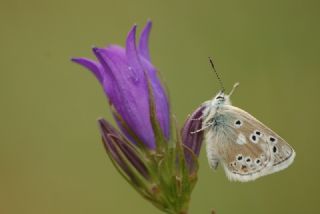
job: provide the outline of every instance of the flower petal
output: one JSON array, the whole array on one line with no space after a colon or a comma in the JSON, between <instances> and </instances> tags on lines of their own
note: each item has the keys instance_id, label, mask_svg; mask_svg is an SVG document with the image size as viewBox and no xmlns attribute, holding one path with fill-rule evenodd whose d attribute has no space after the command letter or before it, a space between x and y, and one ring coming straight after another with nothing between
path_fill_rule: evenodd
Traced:
<instances>
[{"instance_id":1,"label":"flower petal","mask_svg":"<svg viewBox=\"0 0 320 214\"><path fill-rule=\"evenodd\" d=\"M135 38L136 30L136 26L134 26L128 35L126 43L126 54L128 59L128 63L132 66L132 70L135 74L140 76L145 72L151 82L156 106L157 118L163 131L165 136L169 139L170 127L170 117L169 106L166 93L157 75L156 69L153 66L149 61L142 57L140 57L136 49ZM147 40L148 32L151 28L151 22L149 22L146 27L144 32L145 36L144 42L145 42L147 46ZM150 112L148 110L148 114L145 115L149 117Z\"/></svg>"},{"instance_id":2,"label":"flower petal","mask_svg":"<svg viewBox=\"0 0 320 214\"><path fill-rule=\"evenodd\" d=\"M93 48L93 51L99 62L83 58L75 58L74 61L84 66L92 71L103 86L105 92L109 100L114 107L116 111L122 118L135 135L135 139L140 139L149 149L155 149L155 138L150 119L150 109L148 85L148 81L150 81L155 104L156 117L166 138L169 139L170 131L170 113L167 95L157 75L157 71L150 61L148 46L148 40L152 23L149 20L141 35L138 53L136 43L136 26L134 26L128 34L126 42L126 49L116 45L112 45L105 48ZM127 137L131 140L133 139L120 125L119 127Z\"/></svg>"},{"instance_id":3,"label":"flower petal","mask_svg":"<svg viewBox=\"0 0 320 214\"><path fill-rule=\"evenodd\" d=\"M99 81L101 84L103 81L103 76L104 72L102 66L97 62L93 60L85 58L72 58L71 60L83 66L91 71L96 77Z\"/></svg>"},{"instance_id":4,"label":"flower petal","mask_svg":"<svg viewBox=\"0 0 320 214\"><path fill-rule=\"evenodd\" d=\"M149 40L149 36L152 26L152 22L149 20L146 25L141 34L139 42L139 51L140 55L144 57L144 58L150 62L151 61L150 57L148 44Z\"/></svg>"},{"instance_id":5,"label":"flower petal","mask_svg":"<svg viewBox=\"0 0 320 214\"><path fill-rule=\"evenodd\" d=\"M160 79L158 77L156 69L150 62L144 59L141 59L142 63L145 70L147 71L148 77L151 83L153 92L156 109L156 115L164 134L167 139L169 139L170 135L170 108L167 94L161 83Z\"/></svg>"},{"instance_id":6,"label":"flower petal","mask_svg":"<svg viewBox=\"0 0 320 214\"><path fill-rule=\"evenodd\" d=\"M110 97L112 97L113 91L113 86L116 82L110 67L109 66L109 65L105 60L100 51L102 49L94 47L92 50L95 55L100 63L103 71L103 74L104 78L102 84L105 92L108 96L110 102Z\"/></svg>"},{"instance_id":7,"label":"flower petal","mask_svg":"<svg viewBox=\"0 0 320 214\"><path fill-rule=\"evenodd\" d=\"M125 53L119 50L115 51L114 49L109 48L105 49L99 49L94 51L101 64L110 68L110 74L106 72L106 77L103 85L108 96L111 102L117 111L128 125L136 134L149 148L153 149L155 148L154 137L150 121L149 111L148 94L144 73L141 70L135 69L135 75L130 71L134 69L130 68ZM112 88L108 86L112 84Z\"/></svg>"}]
</instances>

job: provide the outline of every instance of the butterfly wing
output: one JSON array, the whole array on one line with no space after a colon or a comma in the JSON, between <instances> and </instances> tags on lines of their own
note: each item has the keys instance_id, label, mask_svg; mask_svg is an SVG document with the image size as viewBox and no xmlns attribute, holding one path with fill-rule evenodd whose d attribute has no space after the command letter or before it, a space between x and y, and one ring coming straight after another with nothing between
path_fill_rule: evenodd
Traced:
<instances>
[{"instance_id":1,"label":"butterfly wing","mask_svg":"<svg viewBox=\"0 0 320 214\"><path fill-rule=\"evenodd\" d=\"M206 131L205 138L207 145L207 153L209 160L209 164L213 160L219 160L224 167L227 177L231 180L242 181L242 182L254 180L259 177L281 170L289 166L293 161L295 153L291 146L287 143L278 135L248 113L236 107L229 105L225 105L217 111L212 119L214 125Z\"/></svg>"}]
</instances>

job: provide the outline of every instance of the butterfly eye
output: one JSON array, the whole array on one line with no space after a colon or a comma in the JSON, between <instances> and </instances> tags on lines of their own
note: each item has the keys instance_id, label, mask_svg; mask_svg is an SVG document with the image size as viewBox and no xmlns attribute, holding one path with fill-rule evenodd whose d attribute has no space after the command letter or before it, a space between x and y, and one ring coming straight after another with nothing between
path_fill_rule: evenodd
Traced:
<instances>
[{"instance_id":1,"label":"butterfly eye","mask_svg":"<svg viewBox=\"0 0 320 214\"><path fill-rule=\"evenodd\" d=\"M243 123L242 122L241 120L236 120L234 123L235 127L237 128L241 127Z\"/></svg>"},{"instance_id":2,"label":"butterfly eye","mask_svg":"<svg viewBox=\"0 0 320 214\"><path fill-rule=\"evenodd\" d=\"M223 96L218 96L217 95L216 100L222 100L223 102L224 98Z\"/></svg>"}]
</instances>

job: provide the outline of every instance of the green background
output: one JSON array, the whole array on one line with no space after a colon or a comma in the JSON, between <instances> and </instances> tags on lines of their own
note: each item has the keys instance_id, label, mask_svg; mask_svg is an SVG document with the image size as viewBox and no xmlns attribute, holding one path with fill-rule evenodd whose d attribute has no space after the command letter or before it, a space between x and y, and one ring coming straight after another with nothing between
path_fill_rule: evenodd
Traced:
<instances>
[{"instance_id":1,"label":"green background","mask_svg":"<svg viewBox=\"0 0 320 214\"><path fill-rule=\"evenodd\" d=\"M201 103L211 98L219 89L217 80L210 68L207 57L214 56L216 65L228 90L238 80L241 84L233 98L233 104L246 110L258 118L286 139L296 150L297 156L293 165L286 170L248 183L229 182L220 167L217 173L210 172L203 148L200 159L199 181L193 193L189 213L208 214L213 207L218 213L269 213L320 213L319 203L320 177L319 158L320 144L319 140L320 44L320 17L318 0L270 0L266 1L248 0L155 1L151 0L120 1L46 0L1 0L0 13L0 94L1 102L0 121L0 213L6 214L109 213L161 213L143 199L123 180L110 163L101 144L95 118L102 116L111 120L106 99L97 81L88 71L68 61L73 56L91 56L91 45L104 46L110 43L124 44L127 33L134 23L138 23L140 31L148 18L154 22L150 43L153 62L161 71L166 80L170 93L172 108L181 124L187 115Z\"/></svg>"}]
</instances>

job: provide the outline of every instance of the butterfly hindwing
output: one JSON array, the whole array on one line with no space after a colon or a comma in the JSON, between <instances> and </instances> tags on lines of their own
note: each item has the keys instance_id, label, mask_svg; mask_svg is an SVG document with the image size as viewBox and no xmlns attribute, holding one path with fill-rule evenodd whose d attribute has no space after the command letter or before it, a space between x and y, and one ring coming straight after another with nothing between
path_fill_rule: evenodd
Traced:
<instances>
[{"instance_id":1,"label":"butterfly hindwing","mask_svg":"<svg viewBox=\"0 0 320 214\"><path fill-rule=\"evenodd\" d=\"M267 170L263 172L263 175L269 174L286 168L293 162L295 155L293 148L282 138L280 136L258 120L248 113L244 111L239 108L232 106L226 106L226 110L236 115L239 115L244 118L247 122L249 124L255 128L255 130L252 134L258 134L255 132L259 131L261 135L260 138L264 143L268 145L271 156L271 162Z\"/></svg>"},{"instance_id":2,"label":"butterfly hindwing","mask_svg":"<svg viewBox=\"0 0 320 214\"><path fill-rule=\"evenodd\" d=\"M207 151L209 159L215 160L219 160L223 166L227 175L230 180L245 181L255 180L257 178L285 168L293 161L294 155L293 149L279 136L263 124L248 113L236 107L229 105L225 105L217 111L213 118L215 124L209 129L206 132Z\"/></svg>"}]
</instances>

